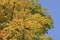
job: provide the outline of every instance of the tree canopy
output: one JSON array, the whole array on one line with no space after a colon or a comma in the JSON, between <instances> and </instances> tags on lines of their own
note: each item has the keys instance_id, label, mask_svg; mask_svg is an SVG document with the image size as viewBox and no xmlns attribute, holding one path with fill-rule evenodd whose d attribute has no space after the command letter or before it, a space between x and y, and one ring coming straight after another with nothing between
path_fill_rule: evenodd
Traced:
<instances>
[{"instance_id":1,"label":"tree canopy","mask_svg":"<svg viewBox=\"0 0 60 40\"><path fill-rule=\"evenodd\" d=\"M47 9L42 7L40 3L38 1L40 0L0 0L0 40L51 40L53 39L49 36L47 36L44 34L49 32L47 31L52 28L53 28L53 22L50 14L49 13L47 14L43 13L48 11L47 10Z\"/></svg>"}]
</instances>

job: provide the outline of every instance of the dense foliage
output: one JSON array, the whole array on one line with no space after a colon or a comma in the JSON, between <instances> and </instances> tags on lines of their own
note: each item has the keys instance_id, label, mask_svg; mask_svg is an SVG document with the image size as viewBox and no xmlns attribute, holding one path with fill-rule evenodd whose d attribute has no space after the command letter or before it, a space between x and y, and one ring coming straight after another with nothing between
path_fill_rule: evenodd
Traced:
<instances>
[{"instance_id":1,"label":"dense foliage","mask_svg":"<svg viewBox=\"0 0 60 40\"><path fill-rule=\"evenodd\" d=\"M44 12L47 12L46 8L42 8L41 4L38 4L40 3L36 0L0 0L0 40L52 40L50 36L45 36L45 33L48 33L48 30L52 28L52 24L53 24L51 17L49 14L44 14Z\"/></svg>"}]
</instances>

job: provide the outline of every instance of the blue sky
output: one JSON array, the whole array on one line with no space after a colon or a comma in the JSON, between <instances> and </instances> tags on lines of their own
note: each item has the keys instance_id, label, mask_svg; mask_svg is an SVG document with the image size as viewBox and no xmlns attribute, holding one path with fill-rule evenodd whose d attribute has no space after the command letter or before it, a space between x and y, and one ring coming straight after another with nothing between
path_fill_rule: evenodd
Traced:
<instances>
[{"instance_id":1,"label":"blue sky","mask_svg":"<svg viewBox=\"0 0 60 40\"><path fill-rule=\"evenodd\" d=\"M53 39L54 40L60 40L60 0L40 0L40 4L41 3L43 7L47 8L49 13L50 13L53 19L54 23L54 29L49 30L48 35L51 35Z\"/></svg>"}]
</instances>

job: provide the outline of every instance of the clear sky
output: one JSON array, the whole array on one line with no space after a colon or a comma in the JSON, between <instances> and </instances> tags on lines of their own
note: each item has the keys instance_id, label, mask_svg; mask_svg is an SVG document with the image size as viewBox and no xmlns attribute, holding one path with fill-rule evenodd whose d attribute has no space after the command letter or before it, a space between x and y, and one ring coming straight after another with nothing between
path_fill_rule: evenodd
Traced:
<instances>
[{"instance_id":1,"label":"clear sky","mask_svg":"<svg viewBox=\"0 0 60 40\"><path fill-rule=\"evenodd\" d=\"M60 40L60 0L40 0L40 4L41 3L43 7L47 8L49 13L50 13L53 19L54 23L54 29L49 30L48 35L51 35L53 39L54 40Z\"/></svg>"}]
</instances>

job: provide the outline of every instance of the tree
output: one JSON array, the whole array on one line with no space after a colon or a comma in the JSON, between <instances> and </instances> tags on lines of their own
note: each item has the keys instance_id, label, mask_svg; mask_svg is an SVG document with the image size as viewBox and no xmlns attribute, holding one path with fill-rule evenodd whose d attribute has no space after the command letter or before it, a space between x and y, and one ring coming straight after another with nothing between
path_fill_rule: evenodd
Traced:
<instances>
[{"instance_id":1,"label":"tree","mask_svg":"<svg viewBox=\"0 0 60 40\"><path fill-rule=\"evenodd\" d=\"M46 14L43 12L47 12L47 9L42 7L40 3L39 4L38 0L0 0L0 40L52 40L50 36L46 36L45 33L48 33L48 30L52 28L53 28L53 22L50 14Z\"/></svg>"}]
</instances>

